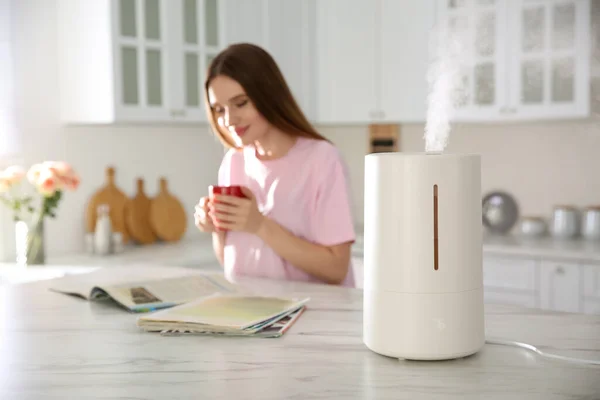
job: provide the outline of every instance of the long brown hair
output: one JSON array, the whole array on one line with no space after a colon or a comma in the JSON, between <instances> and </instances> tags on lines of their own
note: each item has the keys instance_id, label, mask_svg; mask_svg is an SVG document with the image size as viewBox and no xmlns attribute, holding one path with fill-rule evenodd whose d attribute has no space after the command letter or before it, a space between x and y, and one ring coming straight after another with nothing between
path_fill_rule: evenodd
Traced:
<instances>
[{"instance_id":1,"label":"long brown hair","mask_svg":"<svg viewBox=\"0 0 600 400\"><path fill-rule=\"evenodd\" d=\"M208 89L212 79L220 75L226 76L238 82L242 87L260 114L274 127L289 135L307 137L322 140L328 140L315 130L300 108L290 90L278 66L270 54L259 46L247 43L237 43L229 46L218 54L209 65L205 82L205 102L208 119L213 130L225 147L231 148L236 146L230 136L219 128L208 97Z\"/></svg>"}]
</instances>

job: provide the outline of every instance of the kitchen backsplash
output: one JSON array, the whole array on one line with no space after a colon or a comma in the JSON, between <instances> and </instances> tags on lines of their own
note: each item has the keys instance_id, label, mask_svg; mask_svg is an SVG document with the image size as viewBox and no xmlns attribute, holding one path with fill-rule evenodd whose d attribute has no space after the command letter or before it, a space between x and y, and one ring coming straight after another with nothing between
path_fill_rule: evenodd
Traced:
<instances>
[{"instance_id":1,"label":"kitchen backsplash","mask_svg":"<svg viewBox=\"0 0 600 400\"><path fill-rule=\"evenodd\" d=\"M128 193L133 194L137 175L146 178L146 191L150 195L156 191L158 177L163 175L169 178L169 185L190 212L189 236L195 234L192 216L194 204L208 185L214 182L222 151L206 128L157 127L84 127L64 128L48 124L43 131L61 138L47 157L68 159L82 175L82 184L76 193L68 193L59 211L59 217L47 225L49 253L54 254L83 250L83 217L86 203L92 193L104 183L104 167L109 164L116 167L116 183ZM498 189L505 190L515 196L523 214L549 216L554 204L572 204L578 206L600 203L600 186L595 172L600 171L600 126L597 121L496 125L466 125L454 127L450 137L448 152L474 152L482 155L482 193ZM319 126L319 130L339 147L349 167L355 219L359 227L363 221L364 158L368 147L368 128L361 126ZM422 124L401 126L401 151L423 151ZM32 149L30 162L45 155Z\"/></svg>"},{"instance_id":2,"label":"kitchen backsplash","mask_svg":"<svg viewBox=\"0 0 600 400\"><path fill-rule=\"evenodd\" d=\"M549 216L555 204L572 204L579 207L594 204L600 204L600 184L596 173L600 170L600 119L583 122L558 122L548 123L476 125L472 124L453 126L447 151L455 153L479 153L482 158L482 194L494 190L505 190L515 197L523 214ZM363 221L364 158L368 148L368 127L321 127L320 131L337 144L349 165L355 204L354 209L358 223ZM401 126L400 151L413 152L424 152L423 123Z\"/></svg>"}]
</instances>

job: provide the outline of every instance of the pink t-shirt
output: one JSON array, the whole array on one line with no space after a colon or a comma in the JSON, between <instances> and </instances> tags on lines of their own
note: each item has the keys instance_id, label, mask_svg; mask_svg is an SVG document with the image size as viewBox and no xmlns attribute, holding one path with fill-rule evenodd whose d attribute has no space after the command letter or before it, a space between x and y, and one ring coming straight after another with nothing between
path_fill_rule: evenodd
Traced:
<instances>
[{"instance_id":1,"label":"pink t-shirt","mask_svg":"<svg viewBox=\"0 0 600 400\"><path fill-rule=\"evenodd\" d=\"M346 167L336 147L327 141L304 138L299 138L286 155L278 159L265 161L257 158L254 147L249 146L241 150L231 149L225 155L220 168L218 179L219 185L244 185L254 193L260 211L295 235L317 244L329 246L355 240L349 188ZM224 250L224 267L226 276L233 277L241 275L312 282L322 282L317 278L312 276L283 259L256 235L244 232L230 231L227 235ZM355 283L351 262L343 286L354 287Z\"/></svg>"}]
</instances>

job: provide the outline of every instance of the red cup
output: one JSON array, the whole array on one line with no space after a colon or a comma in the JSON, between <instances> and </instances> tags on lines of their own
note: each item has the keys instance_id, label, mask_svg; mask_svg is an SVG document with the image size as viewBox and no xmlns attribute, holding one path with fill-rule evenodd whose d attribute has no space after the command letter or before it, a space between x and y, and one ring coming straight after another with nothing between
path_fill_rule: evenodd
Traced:
<instances>
[{"instance_id":1,"label":"red cup","mask_svg":"<svg viewBox=\"0 0 600 400\"><path fill-rule=\"evenodd\" d=\"M209 188L209 193L212 198L216 194L228 195L243 198L247 197L242 193L242 187L238 185L226 186L215 186L211 185Z\"/></svg>"},{"instance_id":2,"label":"red cup","mask_svg":"<svg viewBox=\"0 0 600 400\"><path fill-rule=\"evenodd\" d=\"M215 201L213 197L217 194L233 196L241 198L246 198L242 191L242 187L238 185L225 186L221 186L211 185L209 188L209 193L210 201ZM222 232L227 231L226 229L216 228L217 231Z\"/></svg>"}]
</instances>

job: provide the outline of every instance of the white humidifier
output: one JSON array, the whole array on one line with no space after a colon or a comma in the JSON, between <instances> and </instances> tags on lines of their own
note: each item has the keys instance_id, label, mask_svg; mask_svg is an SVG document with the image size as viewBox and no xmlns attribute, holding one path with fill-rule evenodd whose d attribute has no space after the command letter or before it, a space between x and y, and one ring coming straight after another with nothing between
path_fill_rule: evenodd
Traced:
<instances>
[{"instance_id":1,"label":"white humidifier","mask_svg":"<svg viewBox=\"0 0 600 400\"><path fill-rule=\"evenodd\" d=\"M463 357L477 353L485 344L482 263L482 219L480 157L476 155L467 155L428 153L373 153L365 157L364 254L364 298L363 337L365 345L374 352L395 358L419 360L439 360Z\"/></svg>"}]
</instances>

